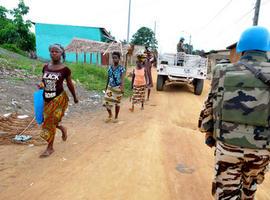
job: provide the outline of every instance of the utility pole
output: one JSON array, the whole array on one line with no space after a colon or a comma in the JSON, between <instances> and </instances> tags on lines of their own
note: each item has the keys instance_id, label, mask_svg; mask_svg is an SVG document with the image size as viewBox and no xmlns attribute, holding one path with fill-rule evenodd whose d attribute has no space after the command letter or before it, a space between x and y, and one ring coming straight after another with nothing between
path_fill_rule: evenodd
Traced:
<instances>
[{"instance_id":1,"label":"utility pole","mask_svg":"<svg viewBox=\"0 0 270 200\"><path fill-rule=\"evenodd\" d=\"M260 8L261 0L256 0L255 11L253 21L253 26L257 26L258 25L258 21Z\"/></svg>"},{"instance_id":2,"label":"utility pole","mask_svg":"<svg viewBox=\"0 0 270 200\"><path fill-rule=\"evenodd\" d=\"M191 35L190 33L189 42L189 46L191 49ZM191 52L188 53L192 54L192 50L190 49Z\"/></svg>"},{"instance_id":3,"label":"utility pole","mask_svg":"<svg viewBox=\"0 0 270 200\"><path fill-rule=\"evenodd\" d=\"M156 37L156 27L157 25L155 20L154 27L154 33Z\"/></svg>"},{"instance_id":4,"label":"utility pole","mask_svg":"<svg viewBox=\"0 0 270 200\"><path fill-rule=\"evenodd\" d=\"M129 43L129 39L130 29L130 23L131 9L131 0L129 0L129 5L128 18L128 22L127 35L127 43Z\"/></svg>"}]
</instances>

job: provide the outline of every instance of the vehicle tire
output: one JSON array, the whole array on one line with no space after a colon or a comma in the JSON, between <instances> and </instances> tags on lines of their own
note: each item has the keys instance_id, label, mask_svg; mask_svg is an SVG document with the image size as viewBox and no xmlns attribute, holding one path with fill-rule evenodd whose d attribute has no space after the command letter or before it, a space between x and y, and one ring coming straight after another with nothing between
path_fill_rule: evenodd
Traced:
<instances>
[{"instance_id":1,"label":"vehicle tire","mask_svg":"<svg viewBox=\"0 0 270 200\"><path fill-rule=\"evenodd\" d=\"M194 94L198 95L202 95L201 94L203 90L204 80L202 79L195 79L194 82Z\"/></svg>"},{"instance_id":2,"label":"vehicle tire","mask_svg":"<svg viewBox=\"0 0 270 200\"><path fill-rule=\"evenodd\" d=\"M163 88L165 81L165 77L161 75L158 75L157 80L157 86L156 84L157 91L162 91L163 89Z\"/></svg>"}]
</instances>

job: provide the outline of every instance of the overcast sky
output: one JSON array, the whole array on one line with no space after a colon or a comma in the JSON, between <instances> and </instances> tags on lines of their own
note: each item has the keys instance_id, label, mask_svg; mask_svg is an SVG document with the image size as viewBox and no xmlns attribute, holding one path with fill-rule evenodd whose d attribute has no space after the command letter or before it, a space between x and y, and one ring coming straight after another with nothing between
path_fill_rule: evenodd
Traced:
<instances>
[{"instance_id":1,"label":"overcast sky","mask_svg":"<svg viewBox=\"0 0 270 200\"><path fill-rule=\"evenodd\" d=\"M249 26L251 26L254 13L254 8L256 0L132 0L131 8L131 29L130 38L141 26L146 26L154 30L154 26L156 21L156 32L159 45L159 50L163 52L172 52L176 51L176 44L181 36L185 37L185 42L189 43L189 39L191 34L191 43L195 49L202 49L206 50L219 49L224 49L228 46L237 41L242 31ZM112 33L119 41L127 38L127 30L128 4L129 0L33 0L25 0L26 5L30 7L30 11L26 18L36 22L59 24L76 25L103 27ZM259 21L259 25L266 26L270 31L270 0L261 0L261 7ZM0 0L0 5L4 6L9 9L16 7L19 0Z\"/></svg>"}]
</instances>

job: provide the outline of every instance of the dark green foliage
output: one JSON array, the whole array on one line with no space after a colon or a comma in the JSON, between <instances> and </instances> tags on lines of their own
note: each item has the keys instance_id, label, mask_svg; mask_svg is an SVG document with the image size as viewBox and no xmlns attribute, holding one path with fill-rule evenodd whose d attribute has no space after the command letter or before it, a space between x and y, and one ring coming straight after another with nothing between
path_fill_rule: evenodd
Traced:
<instances>
[{"instance_id":1,"label":"dark green foliage","mask_svg":"<svg viewBox=\"0 0 270 200\"><path fill-rule=\"evenodd\" d=\"M184 46L187 52L185 53L192 54L193 50L193 45L190 45L186 43L185 42Z\"/></svg>"},{"instance_id":2,"label":"dark green foliage","mask_svg":"<svg viewBox=\"0 0 270 200\"><path fill-rule=\"evenodd\" d=\"M195 52L194 50L192 54L201 56L205 57L205 51L203 50L195 50Z\"/></svg>"},{"instance_id":3,"label":"dark green foliage","mask_svg":"<svg viewBox=\"0 0 270 200\"><path fill-rule=\"evenodd\" d=\"M149 28L145 27L142 27L132 36L131 43L135 45L142 45L148 47L153 50L156 50L157 48L158 43L155 37L155 35L153 31Z\"/></svg>"},{"instance_id":4,"label":"dark green foliage","mask_svg":"<svg viewBox=\"0 0 270 200\"><path fill-rule=\"evenodd\" d=\"M8 11L5 7L1 6L0 7L0 19L6 19L7 16L6 15ZM1 23L0 25L2 25Z\"/></svg>"},{"instance_id":5,"label":"dark green foliage","mask_svg":"<svg viewBox=\"0 0 270 200\"><path fill-rule=\"evenodd\" d=\"M24 21L23 17L29 12L29 7L25 5L24 1L20 0L18 6L12 10L8 10L4 7L0 5L0 45L4 48L8 47L9 50L15 50L15 52L20 53L22 53L17 51L17 47L18 48L23 51L28 51L35 50L35 36L30 30L32 23L29 21ZM8 14L10 14L11 18L8 18Z\"/></svg>"}]
</instances>

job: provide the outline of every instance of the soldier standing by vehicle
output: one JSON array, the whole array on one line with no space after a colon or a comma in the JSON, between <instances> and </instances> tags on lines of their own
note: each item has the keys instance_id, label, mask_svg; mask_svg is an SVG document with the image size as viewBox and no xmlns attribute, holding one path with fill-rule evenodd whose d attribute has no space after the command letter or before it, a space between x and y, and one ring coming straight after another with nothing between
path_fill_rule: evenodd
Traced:
<instances>
[{"instance_id":1,"label":"soldier standing by vehicle","mask_svg":"<svg viewBox=\"0 0 270 200\"><path fill-rule=\"evenodd\" d=\"M183 55L185 52L184 42L184 38L182 37L181 37L178 44L177 45L177 66L183 66L184 59L183 58L184 55Z\"/></svg>"},{"instance_id":2,"label":"soldier standing by vehicle","mask_svg":"<svg viewBox=\"0 0 270 200\"><path fill-rule=\"evenodd\" d=\"M185 38L181 37L177 45L177 53L181 52L185 52L184 43L184 39Z\"/></svg>"},{"instance_id":3,"label":"soldier standing by vehicle","mask_svg":"<svg viewBox=\"0 0 270 200\"><path fill-rule=\"evenodd\" d=\"M249 28L243 32L237 45L237 52L242 54L240 62L215 68L210 92L200 115L199 124L200 130L206 133L206 144L211 147L216 146L215 157L215 177L212 187L212 193L217 200L233 199L238 200L254 199L258 184L262 184L270 159L270 131L269 120L270 114L269 110L270 104L270 64L267 60L267 53L270 49L270 36L269 32L266 28L257 26Z\"/></svg>"}]
</instances>

